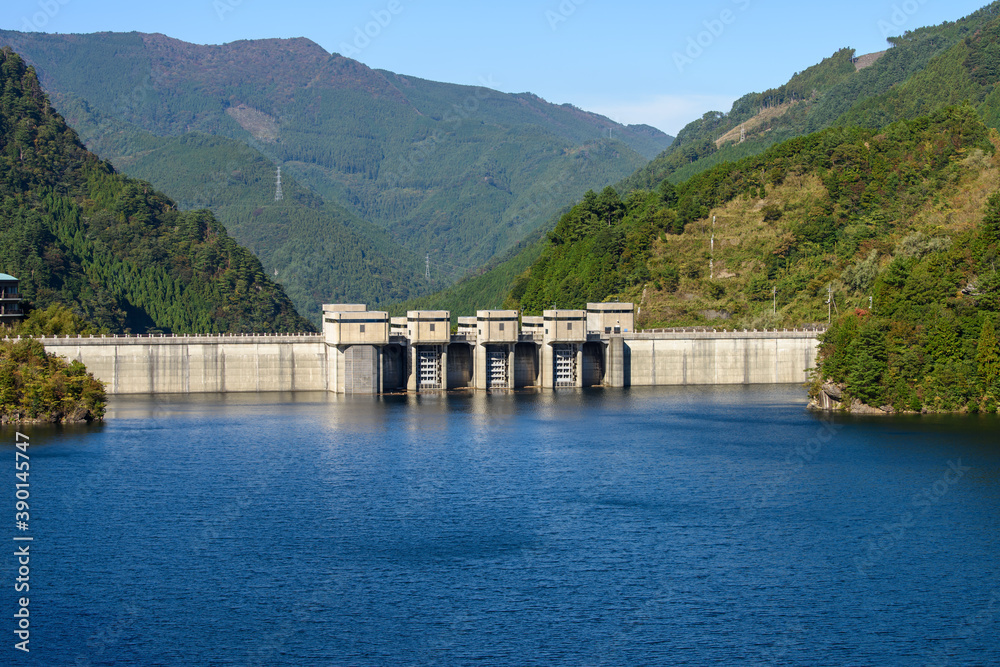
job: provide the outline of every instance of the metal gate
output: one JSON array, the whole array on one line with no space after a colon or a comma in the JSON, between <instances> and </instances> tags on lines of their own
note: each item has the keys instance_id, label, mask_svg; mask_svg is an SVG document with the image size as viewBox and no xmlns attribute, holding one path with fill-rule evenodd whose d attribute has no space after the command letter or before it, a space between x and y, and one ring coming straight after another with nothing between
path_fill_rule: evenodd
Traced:
<instances>
[{"instance_id":1,"label":"metal gate","mask_svg":"<svg viewBox=\"0 0 1000 667\"><path fill-rule=\"evenodd\" d=\"M596 342L588 342L583 345L582 352L582 366L581 368L582 384L585 387L601 386L604 382L605 370L604 348L602 343Z\"/></svg>"},{"instance_id":2,"label":"metal gate","mask_svg":"<svg viewBox=\"0 0 1000 667\"><path fill-rule=\"evenodd\" d=\"M345 394L377 394L378 373L377 362L378 355L375 347L366 345L350 346L344 353L345 371Z\"/></svg>"},{"instance_id":3,"label":"metal gate","mask_svg":"<svg viewBox=\"0 0 1000 667\"><path fill-rule=\"evenodd\" d=\"M577 370L576 365L576 355L573 346L557 346L554 351L555 355L555 387L575 387Z\"/></svg>"},{"instance_id":4,"label":"metal gate","mask_svg":"<svg viewBox=\"0 0 1000 667\"><path fill-rule=\"evenodd\" d=\"M423 389L441 389L441 358L440 351L437 347L418 349L418 363L419 377L418 390Z\"/></svg>"},{"instance_id":5,"label":"metal gate","mask_svg":"<svg viewBox=\"0 0 1000 667\"><path fill-rule=\"evenodd\" d=\"M510 388L508 374L508 356L505 350L501 349L491 349L487 351L488 359L488 387L493 388Z\"/></svg>"}]
</instances>

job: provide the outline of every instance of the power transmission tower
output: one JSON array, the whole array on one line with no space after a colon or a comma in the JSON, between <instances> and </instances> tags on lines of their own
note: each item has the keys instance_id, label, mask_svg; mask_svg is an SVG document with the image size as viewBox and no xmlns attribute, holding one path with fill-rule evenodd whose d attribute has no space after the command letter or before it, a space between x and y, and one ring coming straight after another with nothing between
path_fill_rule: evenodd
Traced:
<instances>
[{"instance_id":1,"label":"power transmission tower","mask_svg":"<svg viewBox=\"0 0 1000 667\"><path fill-rule=\"evenodd\" d=\"M281 180L281 169L280 165L277 169L276 187L275 196L275 201L282 201L283 197L282 187Z\"/></svg>"},{"instance_id":2,"label":"power transmission tower","mask_svg":"<svg viewBox=\"0 0 1000 667\"><path fill-rule=\"evenodd\" d=\"M745 123L741 125L741 130L740 143L742 143L745 141L746 137L745 127Z\"/></svg>"},{"instance_id":3,"label":"power transmission tower","mask_svg":"<svg viewBox=\"0 0 1000 667\"><path fill-rule=\"evenodd\" d=\"M425 259L425 277L428 283L430 282L430 270L429 257L429 253L427 253Z\"/></svg>"}]
</instances>

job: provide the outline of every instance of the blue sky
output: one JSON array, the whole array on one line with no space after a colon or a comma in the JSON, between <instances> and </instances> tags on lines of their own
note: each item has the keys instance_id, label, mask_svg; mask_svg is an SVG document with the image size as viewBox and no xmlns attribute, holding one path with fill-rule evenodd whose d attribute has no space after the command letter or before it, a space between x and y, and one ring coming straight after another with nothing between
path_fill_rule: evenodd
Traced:
<instances>
[{"instance_id":1,"label":"blue sky","mask_svg":"<svg viewBox=\"0 0 1000 667\"><path fill-rule=\"evenodd\" d=\"M985 0L847 0L819 3L755 0L710 0L703 2L611 0L508 0L504 2L405 0L360 0L349 2L306 0L169 0L5 0L0 11L0 28L69 33L108 31L158 32L193 43L217 43L265 37L309 37L329 51L347 54L370 66L440 81L469 84L485 82L508 93L530 91L554 103L568 102L624 123L648 123L672 134L707 110L728 110L733 100L745 93L775 86L842 47L851 46L860 54L884 48L886 35L959 18L987 4Z\"/></svg>"}]
</instances>

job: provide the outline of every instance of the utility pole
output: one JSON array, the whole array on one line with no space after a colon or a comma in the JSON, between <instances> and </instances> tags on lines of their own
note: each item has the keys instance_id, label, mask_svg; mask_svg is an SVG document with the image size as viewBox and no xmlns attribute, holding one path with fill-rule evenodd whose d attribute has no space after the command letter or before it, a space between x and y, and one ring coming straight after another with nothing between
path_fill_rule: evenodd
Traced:
<instances>
[{"instance_id":1,"label":"utility pole","mask_svg":"<svg viewBox=\"0 0 1000 667\"><path fill-rule=\"evenodd\" d=\"M828 308L828 324L832 323L832 302L833 298L832 293L832 284L828 284L828 298L827 302Z\"/></svg>"},{"instance_id":2,"label":"utility pole","mask_svg":"<svg viewBox=\"0 0 1000 667\"><path fill-rule=\"evenodd\" d=\"M714 279L714 232L711 237L710 246L711 249L710 254L710 279Z\"/></svg>"},{"instance_id":3,"label":"utility pole","mask_svg":"<svg viewBox=\"0 0 1000 667\"><path fill-rule=\"evenodd\" d=\"M835 309L839 314L839 310L837 307L834 299L832 287L832 282L828 286L828 298L827 302L828 308L828 324L832 322L832 313Z\"/></svg>"},{"instance_id":4,"label":"utility pole","mask_svg":"<svg viewBox=\"0 0 1000 667\"><path fill-rule=\"evenodd\" d=\"M716 216L713 215L712 232L710 243L710 279L714 279L714 232L716 221Z\"/></svg>"},{"instance_id":5,"label":"utility pole","mask_svg":"<svg viewBox=\"0 0 1000 667\"><path fill-rule=\"evenodd\" d=\"M776 286L774 286L772 291L773 297L773 314L776 315Z\"/></svg>"}]
</instances>

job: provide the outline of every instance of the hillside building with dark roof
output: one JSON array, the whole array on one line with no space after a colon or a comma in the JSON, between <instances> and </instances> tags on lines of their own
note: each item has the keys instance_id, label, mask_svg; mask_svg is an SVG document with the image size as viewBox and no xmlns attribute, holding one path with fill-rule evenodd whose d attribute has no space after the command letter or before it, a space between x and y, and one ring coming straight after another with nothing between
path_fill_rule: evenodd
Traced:
<instances>
[{"instance_id":1,"label":"hillside building with dark roof","mask_svg":"<svg viewBox=\"0 0 1000 667\"><path fill-rule=\"evenodd\" d=\"M23 317L23 312L21 304L21 298L19 290L19 280L11 275L4 273L0 273L0 324L7 326L12 324Z\"/></svg>"}]
</instances>

